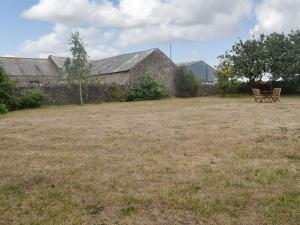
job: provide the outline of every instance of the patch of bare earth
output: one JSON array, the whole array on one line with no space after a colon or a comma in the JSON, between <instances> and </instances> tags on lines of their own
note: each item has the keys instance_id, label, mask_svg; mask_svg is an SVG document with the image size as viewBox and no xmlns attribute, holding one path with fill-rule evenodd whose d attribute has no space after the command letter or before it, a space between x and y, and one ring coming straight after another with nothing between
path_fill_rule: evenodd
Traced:
<instances>
[{"instance_id":1,"label":"patch of bare earth","mask_svg":"<svg viewBox=\"0 0 300 225\"><path fill-rule=\"evenodd\" d=\"M75 224L95 225L116 224L157 225L194 224L247 225L300 224L300 98L283 98L280 104L255 104L251 98L208 98L172 99L160 101L131 103L115 103L96 105L53 107L15 112L0 117L0 224L30 224L34 225Z\"/></svg>"}]
</instances>

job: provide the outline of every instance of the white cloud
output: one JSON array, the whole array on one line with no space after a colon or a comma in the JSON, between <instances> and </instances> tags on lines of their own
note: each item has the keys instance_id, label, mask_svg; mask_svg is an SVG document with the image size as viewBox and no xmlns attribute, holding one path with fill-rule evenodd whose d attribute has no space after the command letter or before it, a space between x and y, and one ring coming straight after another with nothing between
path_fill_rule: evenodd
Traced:
<instances>
[{"instance_id":1,"label":"white cloud","mask_svg":"<svg viewBox=\"0 0 300 225\"><path fill-rule=\"evenodd\" d=\"M83 25L88 25L100 28L118 29L117 46L126 46L145 43L157 43L168 42L173 40L204 41L211 38L229 35L234 32L242 16L249 14L251 11L251 0L229 0L225 1L215 0L134 0L121 0L114 5L111 1L103 0L40 0L38 4L23 12L23 17L30 19L44 20L69 26L76 27Z\"/></svg>"},{"instance_id":2,"label":"white cloud","mask_svg":"<svg viewBox=\"0 0 300 225\"><path fill-rule=\"evenodd\" d=\"M255 13L256 11L257 24L250 33L253 34L266 33L277 32L282 32L289 31L293 29L300 29L300 0L264 0L256 6Z\"/></svg>"},{"instance_id":3,"label":"white cloud","mask_svg":"<svg viewBox=\"0 0 300 225\"><path fill-rule=\"evenodd\" d=\"M68 43L69 36L71 32L78 31L81 35L81 37L85 40L86 44L86 48L89 55L91 59L99 59L116 55L120 53L119 51L104 44L107 43L107 37L113 37L113 33L105 32L100 34L99 30L93 27L85 28L70 28L66 26L60 24L56 24L52 32L39 38L36 40L28 40L23 43L20 47L20 51L36 55L42 58L48 57L49 55L64 56L69 56Z\"/></svg>"}]
</instances>

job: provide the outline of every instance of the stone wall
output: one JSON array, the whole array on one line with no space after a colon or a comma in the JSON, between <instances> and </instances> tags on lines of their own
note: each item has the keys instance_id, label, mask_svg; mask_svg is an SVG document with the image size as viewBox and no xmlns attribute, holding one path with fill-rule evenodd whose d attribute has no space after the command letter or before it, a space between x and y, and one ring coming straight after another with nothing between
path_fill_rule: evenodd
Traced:
<instances>
[{"instance_id":1,"label":"stone wall","mask_svg":"<svg viewBox=\"0 0 300 225\"><path fill-rule=\"evenodd\" d=\"M24 76L19 76L10 75L10 78L18 83L16 84L22 86L38 85L43 84L47 85L49 84L54 85L59 83L60 77L56 76L32 76L28 75Z\"/></svg>"},{"instance_id":2,"label":"stone wall","mask_svg":"<svg viewBox=\"0 0 300 225\"><path fill-rule=\"evenodd\" d=\"M198 97L204 96L208 96L215 95L216 93L216 89L215 85L209 84L203 84L200 88L197 94Z\"/></svg>"},{"instance_id":3,"label":"stone wall","mask_svg":"<svg viewBox=\"0 0 300 225\"><path fill-rule=\"evenodd\" d=\"M126 94L127 86L121 85L89 85L87 89L83 87L83 98L86 103L97 103L111 101L126 101ZM79 87L76 85L47 85L39 87L41 89L47 94L48 98L47 104L52 105L78 104L80 103L79 92ZM18 95L24 90L31 88L35 88L33 85L32 87L26 86L19 86L15 88L15 93Z\"/></svg>"}]
</instances>

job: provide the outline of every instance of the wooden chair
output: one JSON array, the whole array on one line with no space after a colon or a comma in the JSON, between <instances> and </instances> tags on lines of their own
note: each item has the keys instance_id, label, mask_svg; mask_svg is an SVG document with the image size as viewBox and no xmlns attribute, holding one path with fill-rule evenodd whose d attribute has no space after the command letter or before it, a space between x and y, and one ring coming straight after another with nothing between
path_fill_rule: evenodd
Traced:
<instances>
[{"instance_id":1,"label":"wooden chair","mask_svg":"<svg viewBox=\"0 0 300 225\"><path fill-rule=\"evenodd\" d=\"M252 89L252 92L254 97L254 101L260 103L262 101L263 97L260 93L260 89Z\"/></svg>"},{"instance_id":2,"label":"wooden chair","mask_svg":"<svg viewBox=\"0 0 300 225\"><path fill-rule=\"evenodd\" d=\"M274 88L273 91L272 98L274 102L279 101L280 102L281 88Z\"/></svg>"}]
</instances>

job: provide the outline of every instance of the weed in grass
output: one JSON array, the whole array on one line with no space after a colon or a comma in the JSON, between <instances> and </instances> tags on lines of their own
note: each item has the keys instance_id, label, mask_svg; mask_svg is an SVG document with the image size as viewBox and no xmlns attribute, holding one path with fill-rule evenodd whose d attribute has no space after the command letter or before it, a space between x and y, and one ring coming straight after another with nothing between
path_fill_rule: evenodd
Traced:
<instances>
[{"instance_id":1,"label":"weed in grass","mask_svg":"<svg viewBox=\"0 0 300 225\"><path fill-rule=\"evenodd\" d=\"M288 132L288 128L286 127L279 127L280 131L283 133L287 133Z\"/></svg>"},{"instance_id":2,"label":"weed in grass","mask_svg":"<svg viewBox=\"0 0 300 225\"><path fill-rule=\"evenodd\" d=\"M259 200L260 205L262 209L264 215L270 222L269 224L279 225L284 224L299 224L300 218L300 207L299 209L300 201L300 192L298 191L287 191L285 192L284 192L279 195L271 195Z\"/></svg>"},{"instance_id":3,"label":"weed in grass","mask_svg":"<svg viewBox=\"0 0 300 225\"><path fill-rule=\"evenodd\" d=\"M285 154L284 157L288 158L288 159L297 161L300 160L300 156L298 153L297 155L295 151L294 154Z\"/></svg>"},{"instance_id":4,"label":"weed in grass","mask_svg":"<svg viewBox=\"0 0 300 225\"><path fill-rule=\"evenodd\" d=\"M94 204L96 205L90 205L86 207L86 210L88 214L98 214L105 209L104 208L104 207L98 204Z\"/></svg>"},{"instance_id":5,"label":"weed in grass","mask_svg":"<svg viewBox=\"0 0 300 225\"><path fill-rule=\"evenodd\" d=\"M120 210L120 213L124 216L128 216L129 215L135 211L135 208L132 206L125 206L124 208L123 206Z\"/></svg>"}]
</instances>

